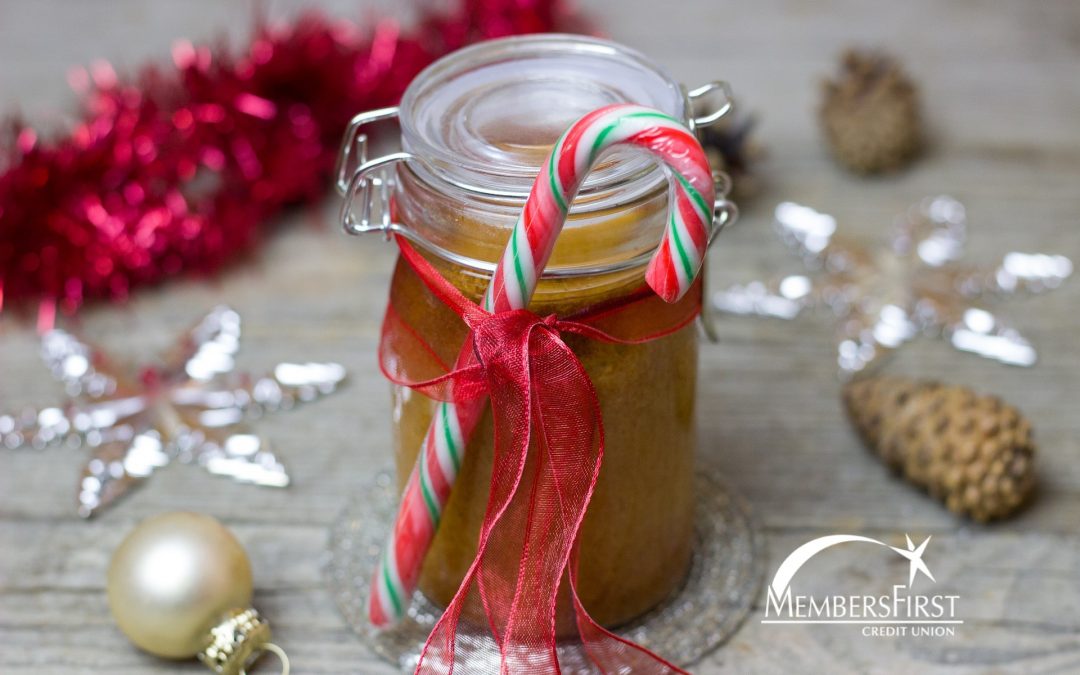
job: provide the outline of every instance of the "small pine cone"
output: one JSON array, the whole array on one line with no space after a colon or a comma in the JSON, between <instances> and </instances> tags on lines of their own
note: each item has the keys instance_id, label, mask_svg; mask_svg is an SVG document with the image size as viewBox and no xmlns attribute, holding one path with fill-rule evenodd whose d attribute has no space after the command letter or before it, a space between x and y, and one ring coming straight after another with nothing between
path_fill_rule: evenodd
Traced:
<instances>
[{"instance_id":1,"label":"small pine cone","mask_svg":"<svg viewBox=\"0 0 1080 675\"><path fill-rule=\"evenodd\" d=\"M824 84L824 101L820 113L827 141L836 159L853 171L860 173L876 173L900 168L915 156L920 146L922 133L917 88L894 60L880 53L849 50L842 57L840 75L835 79Z\"/></svg>"},{"instance_id":2,"label":"small pine cone","mask_svg":"<svg viewBox=\"0 0 1080 675\"><path fill-rule=\"evenodd\" d=\"M1034 446L1031 424L1017 409L992 396L980 396L968 388L896 377L876 377L856 380L845 386L843 398L851 420L864 441L891 467L911 482L923 488L953 511L983 522L1010 515L1024 503L1034 488Z\"/></svg>"}]
</instances>

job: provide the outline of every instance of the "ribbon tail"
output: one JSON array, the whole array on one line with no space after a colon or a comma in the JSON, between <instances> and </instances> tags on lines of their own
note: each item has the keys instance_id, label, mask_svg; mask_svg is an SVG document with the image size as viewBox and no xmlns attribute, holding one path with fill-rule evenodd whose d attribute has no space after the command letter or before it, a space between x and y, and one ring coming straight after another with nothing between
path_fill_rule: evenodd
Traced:
<instances>
[{"instance_id":1,"label":"ribbon tail","mask_svg":"<svg viewBox=\"0 0 1080 675\"><path fill-rule=\"evenodd\" d=\"M457 665L475 672L458 653L458 632L466 607L486 607L492 611L487 617L488 626L499 645L499 653L479 655L472 651L470 659L479 657L484 663L501 663L503 650L502 629L507 624L503 614L509 610L512 595L511 580L501 580L490 572L499 565L491 565L490 557L502 557L513 550L506 541L513 538L514 528L503 526L504 515L514 507L515 496L524 477L532 426L530 396L532 385L528 367L528 331L504 332L494 335L482 329L473 335L474 350L486 373L495 427L495 453L488 504L479 536L476 555L454 597L436 624L423 649L415 674L453 674ZM477 616L464 616L469 633L481 630ZM482 583L484 598L479 597Z\"/></svg>"},{"instance_id":2,"label":"ribbon tail","mask_svg":"<svg viewBox=\"0 0 1080 675\"><path fill-rule=\"evenodd\" d=\"M556 605L559 589L598 477L603 454L603 435L598 398L583 367L566 344L552 330L538 329L530 342L530 367L535 385L532 394L534 425L534 443L532 461L535 465L535 476L527 506L508 518L505 526L523 531L521 561L507 620L502 661L504 673L560 673L556 645Z\"/></svg>"},{"instance_id":3,"label":"ribbon tail","mask_svg":"<svg viewBox=\"0 0 1080 675\"><path fill-rule=\"evenodd\" d=\"M556 646L556 598L597 480L603 449L599 402L583 367L556 332L527 313L498 314L476 330L474 341L478 358L488 374L495 424L495 453L490 498L478 544L478 552L462 584L426 644L417 673L450 673L465 661L458 656L458 627L473 622L472 631L482 619L464 614L466 607L480 606L500 652L483 655L481 663L498 664L500 673L559 674ZM507 571L516 568L517 574L508 578Z\"/></svg>"},{"instance_id":4,"label":"ribbon tail","mask_svg":"<svg viewBox=\"0 0 1080 675\"><path fill-rule=\"evenodd\" d=\"M653 652L606 629L594 621L581 603L577 589L577 561L578 553L575 546L569 568L570 587L577 625L583 646L589 658L600 673L618 673L625 672L643 675L690 675L689 671L683 670Z\"/></svg>"}]
</instances>

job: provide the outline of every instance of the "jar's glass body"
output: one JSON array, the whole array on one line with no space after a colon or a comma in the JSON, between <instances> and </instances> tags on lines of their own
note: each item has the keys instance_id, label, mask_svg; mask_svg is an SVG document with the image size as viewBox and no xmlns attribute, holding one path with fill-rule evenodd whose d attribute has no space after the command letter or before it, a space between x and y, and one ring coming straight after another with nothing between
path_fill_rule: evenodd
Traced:
<instances>
[{"instance_id":1,"label":"jar's glass body","mask_svg":"<svg viewBox=\"0 0 1080 675\"><path fill-rule=\"evenodd\" d=\"M593 382L603 414L606 444L599 480L580 534L579 592L586 609L598 622L612 627L633 619L667 598L683 581L692 555L694 502L692 491L695 438L694 412L698 345L697 329L692 323L664 337L639 344L614 344L564 335ZM472 111L463 123L461 105L440 103L441 121L423 92L442 92L439 81L473 77L478 69L435 67L412 85L403 102L401 120L405 144L424 161L400 166L395 183L395 219L419 241L430 244L420 250L443 276L471 298L478 301L491 278L488 268L500 255L528 189L530 165L533 175L557 136L579 112L622 98L646 104L686 118L686 103L679 86L631 52L592 40L562 37L570 51L604 45L603 59L619 61L629 82L636 73L647 82L645 93L624 91L605 64L594 76L607 78L604 87L586 87L577 66L540 77L525 64L515 96L529 97L530 85L548 93L560 90L558 80L573 76L582 95L600 99L571 102L560 115L546 115L537 126L505 107L505 86L492 86L493 77L480 77L484 92L461 93ZM528 308L538 314L566 316L628 296L643 287L644 258L661 241L668 199L662 174L637 155L612 156L576 203ZM494 449L490 409L468 442L463 462L421 575L420 590L437 603L448 604L476 554L477 539L487 506ZM431 294L407 265L399 261L392 282L396 309L403 320L423 334L438 336L431 346L445 363L454 363L467 331L460 318ZM433 401L409 389L393 388L394 443L399 482L405 487L436 407ZM479 175L465 154L459 168L436 148L457 143L469 144L478 156L495 153L510 167L499 184L496 170ZM505 550L485 559L511 578L516 574L519 555ZM574 626L565 582L559 602L558 633L569 634ZM647 325L654 319L632 305L619 318L630 326ZM493 58L491 46L472 56L481 71L493 63L505 69L506 58ZM537 64L568 50L535 37L541 48ZM701 303L699 284L682 302ZM466 616L481 619L480 607L466 608ZM449 138L461 127L466 140ZM504 120L493 114L502 105Z\"/></svg>"}]
</instances>

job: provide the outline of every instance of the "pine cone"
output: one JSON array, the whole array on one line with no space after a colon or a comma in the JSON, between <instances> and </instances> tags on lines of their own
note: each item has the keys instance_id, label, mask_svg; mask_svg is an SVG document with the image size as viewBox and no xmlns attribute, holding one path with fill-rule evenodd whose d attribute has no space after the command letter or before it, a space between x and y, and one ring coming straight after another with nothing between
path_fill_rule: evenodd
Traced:
<instances>
[{"instance_id":1,"label":"pine cone","mask_svg":"<svg viewBox=\"0 0 1080 675\"><path fill-rule=\"evenodd\" d=\"M921 126L918 91L896 61L880 53L849 50L842 57L840 73L836 80L825 82L824 101L820 114L826 137L835 158L850 169L859 173L874 173L900 168L917 154L921 140Z\"/></svg>"},{"instance_id":2,"label":"pine cone","mask_svg":"<svg viewBox=\"0 0 1080 675\"><path fill-rule=\"evenodd\" d=\"M1031 424L1016 408L993 396L981 396L966 388L896 377L876 377L857 380L845 386L843 396L850 418L864 440L891 467L911 482L926 489L952 511L982 522L1010 515L1022 505L1034 488L1034 452Z\"/></svg>"}]
</instances>

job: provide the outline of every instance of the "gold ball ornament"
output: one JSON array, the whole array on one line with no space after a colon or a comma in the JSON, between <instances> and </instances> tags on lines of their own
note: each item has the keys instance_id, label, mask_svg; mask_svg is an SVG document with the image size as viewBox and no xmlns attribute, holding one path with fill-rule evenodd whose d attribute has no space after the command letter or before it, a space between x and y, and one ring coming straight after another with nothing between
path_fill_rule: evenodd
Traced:
<instances>
[{"instance_id":1,"label":"gold ball ornament","mask_svg":"<svg viewBox=\"0 0 1080 675\"><path fill-rule=\"evenodd\" d=\"M243 547L221 523L209 516L186 512L174 512L148 518L138 525L116 549L108 570L107 591L109 605L118 627L135 645L154 655L174 659L198 657L214 671L226 675L241 673L246 665L265 650L275 652L287 663L279 649L270 643L269 625L250 606L253 590L251 566Z\"/></svg>"}]
</instances>

